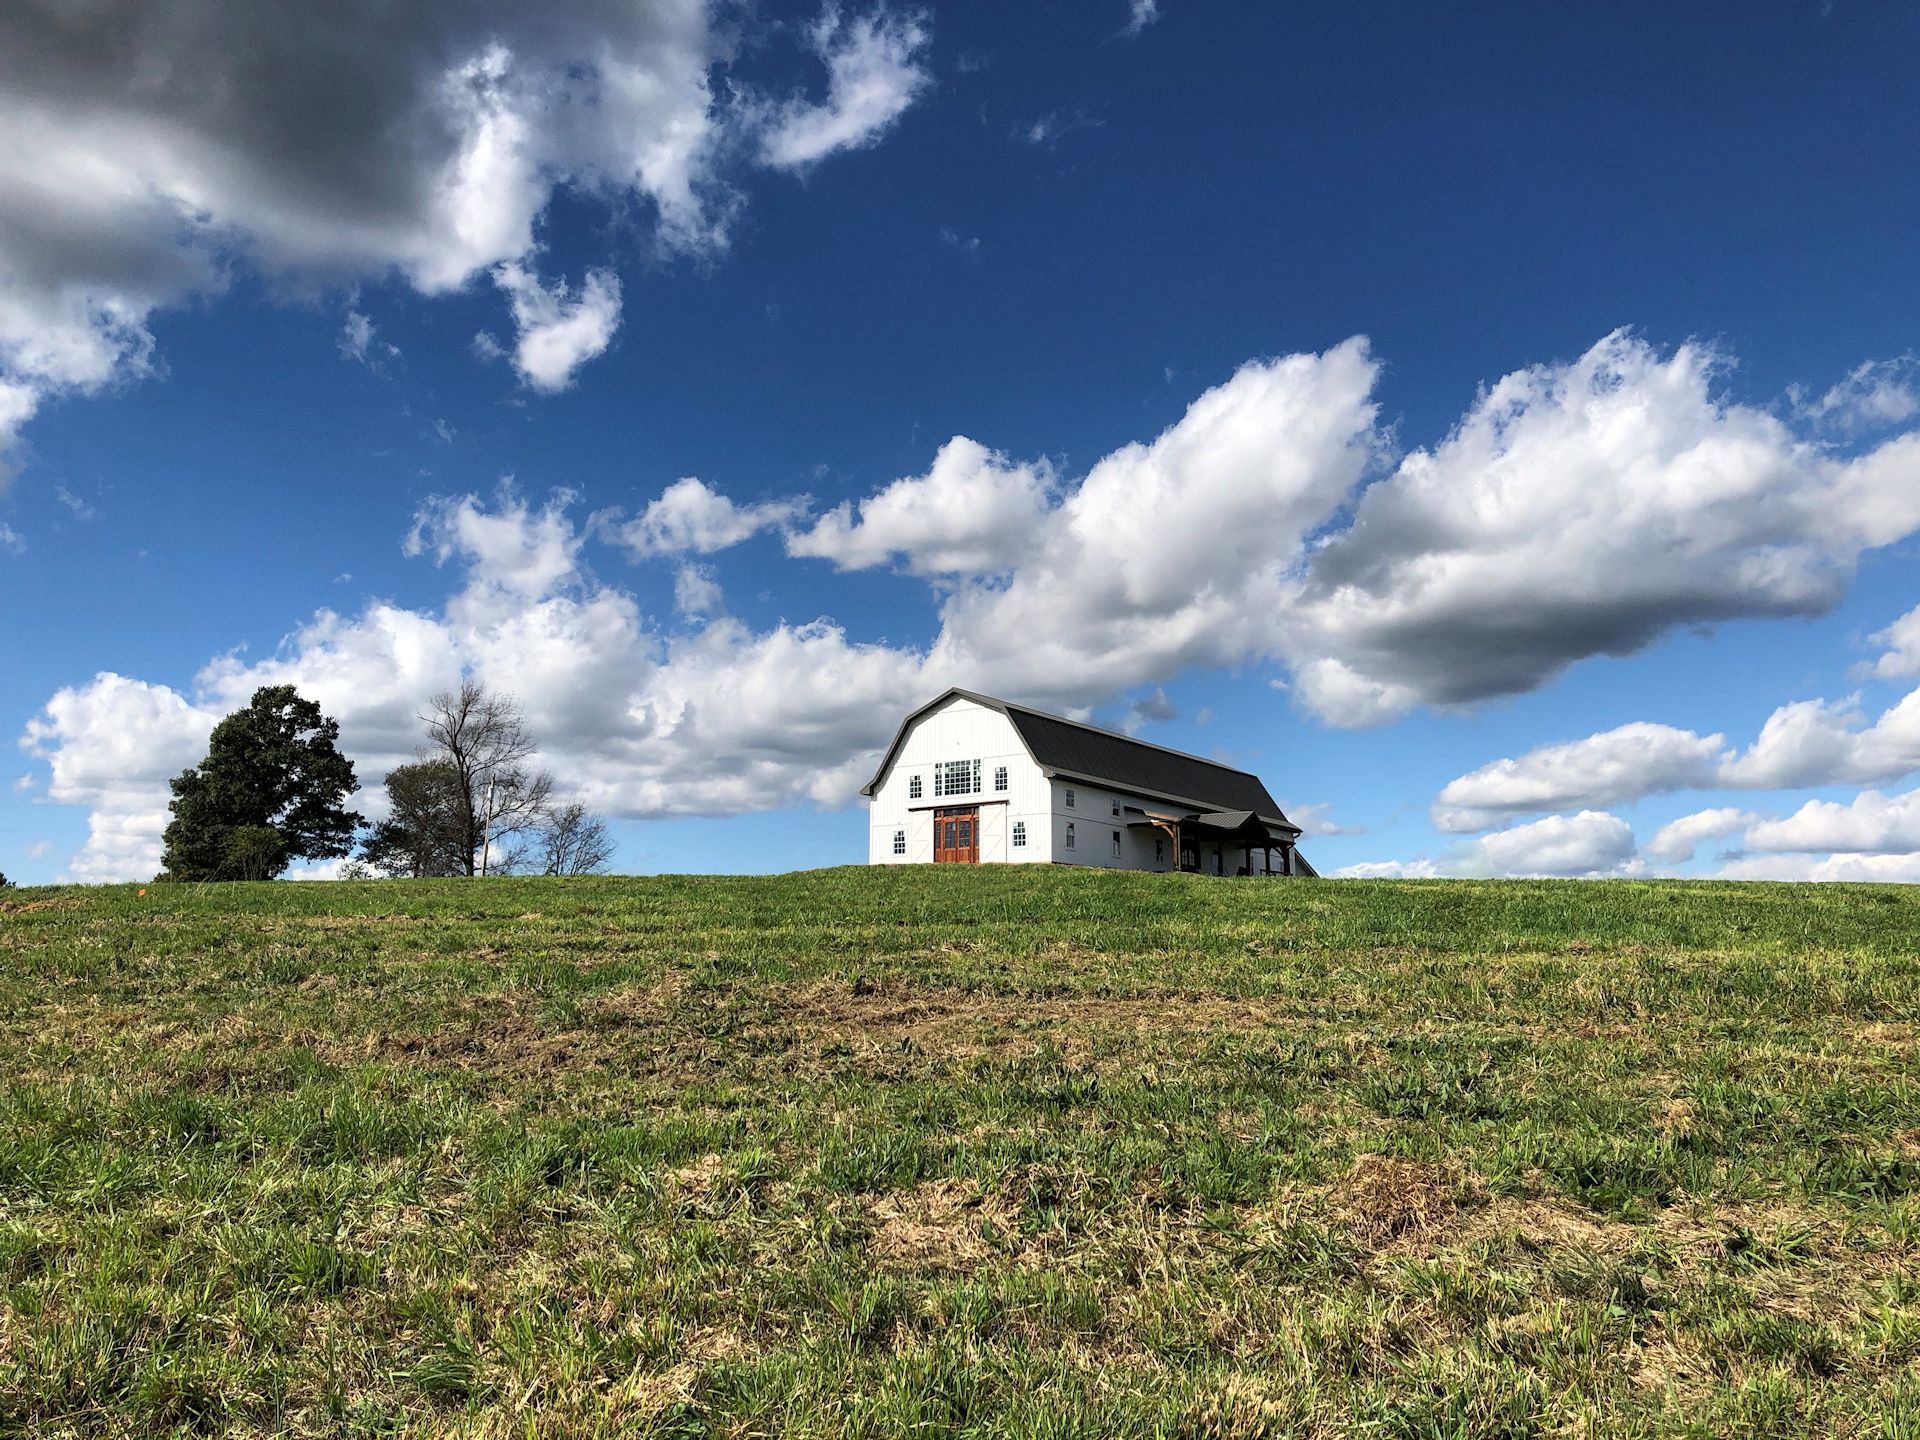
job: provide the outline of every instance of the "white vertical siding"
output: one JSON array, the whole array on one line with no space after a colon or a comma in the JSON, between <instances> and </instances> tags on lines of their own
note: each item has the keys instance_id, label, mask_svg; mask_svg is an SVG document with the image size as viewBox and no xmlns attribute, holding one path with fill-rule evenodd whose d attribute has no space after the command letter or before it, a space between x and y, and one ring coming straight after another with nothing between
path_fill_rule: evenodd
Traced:
<instances>
[{"instance_id":1,"label":"white vertical siding","mask_svg":"<svg viewBox=\"0 0 1920 1440\"><path fill-rule=\"evenodd\" d=\"M1170 838L1164 837L1164 832L1128 828L1140 820L1139 814L1128 815L1127 805L1141 806L1141 797L1061 780L1052 781L1053 857L1056 862L1094 867L1152 871L1172 871L1178 869L1178 858ZM1067 825L1073 824L1075 848L1067 849ZM1113 836L1116 829L1120 834L1120 854L1114 855ZM1164 838L1157 858L1155 852L1155 836ZM1116 800L1122 811L1117 817L1112 813ZM1070 791L1075 798L1070 808L1065 799ZM1165 808L1158 802L1148 802L1155 809Z\"/></svg>"},{"instance_id":2,"label":"white vertical siding","mask_svg":"<svg viewBox=\"0 0 1920 1440\"><path fill-rule=\"evenodd\" d=\"M1128 828L1141 817L1127 814L1127 804L1163 810L1162 803L1076 782L1048 778L1029 756L1011 721L1001 712L957 696L915 723L870 801L870 864L931 864L934 856L934 806L979 806L979 857L982 863L1052 863L1148 871L1177 871L1180 860L1172 839L1159 830ZM980 790L975 795L935 796L933 768L942 761L981 761ZM1225 857L1224 874L1234 875L1246 859L1241 849L1231 848ZM1004 792L994 790L994 771L1003 764L1009 771L1009 789ZM1206 844L1199 853L1203 871L1214 874L1214 849ZM893 854L894 832L906 832L906 854ZM1025 823L1026 845L1012 846L1014 824ZM908 795L911 777L919 776L923 791L917 799ZM1066 848L1068 824L1074 827L1075 846ZM1113 834L1120 831L1120 852L1114 853ZM1064 798L1071 790L1076 803L1069 809ZM1257 870L1263 858L1255 851L1252 863ZM1156 838L1164 841L1156 858Z\"/></svg>"},{"instance_id":3,"label":"white vertical siding","mask_svg":"<svg viewBox=\"0 0 1920 1440\"><path fill-rule=\"evenodd\" d=\"M1009 857L1009 825L1006 813L1008 807L1003 805L984 805L979 811L979 858L982 863L1005 863ZM992 781L989 777L986 783L990 786Z\"/></svg>"},{"instance_id":4,"label":"white vertical siding","mask_svg":"<svg viewBox=\"0 0 1920 1440\"><path fill-rule=\"evenodd\" d=\"M932 809L935 805L980 805L979 841L981 862L1043 862L1049 858L1050 785L1028 754L1010 720L1003 713L956 696L939 709L918 720L870 800L870 863L930 863L933 859ZM979 793L949 797L934 795L934 766L939 762L977 759L982 763ZM893 832L904 828L909 836L906 856L892 853ZM1015 821L1025 822L1027 842L1022 849L1010 844ZM994 790L995 769L1006 766L1010 787L1004 792ZM910 776L920 776L922 792L918 798L909 797Z\"/></svg>"}]
</instances>

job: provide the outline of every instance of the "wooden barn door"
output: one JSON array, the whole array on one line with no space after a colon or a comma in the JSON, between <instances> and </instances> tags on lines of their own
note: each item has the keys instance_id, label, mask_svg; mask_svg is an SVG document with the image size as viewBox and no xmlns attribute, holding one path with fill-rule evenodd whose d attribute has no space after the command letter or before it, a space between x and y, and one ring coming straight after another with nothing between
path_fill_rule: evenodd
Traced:
<instances>
[{"instance_id":1,"label":"wooden barn door","mask_svg":"<svg viewBox=\"0 0 1920 1440\"><path fill-rule=\"evenodd\" d=\"M947 809L936 811L934 819L935 827L934 859L936 863L979 863L978 809Z\"/></svg>"}]
</instances>

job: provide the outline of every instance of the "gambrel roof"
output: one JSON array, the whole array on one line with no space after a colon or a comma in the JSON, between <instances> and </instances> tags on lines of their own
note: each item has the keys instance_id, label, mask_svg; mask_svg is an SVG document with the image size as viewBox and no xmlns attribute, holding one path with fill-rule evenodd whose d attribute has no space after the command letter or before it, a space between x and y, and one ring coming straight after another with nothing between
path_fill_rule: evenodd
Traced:
<instances>
[{"instance_id":1,"label":"gambrel roof","mask_svg":"<svg viewBox=\"0 0 1920 1440\"><path fill-rule=\"evenodd\" d=\"M860 793L870 797L882 781L915 722L956 696L1007 715L1034 761L1051 777L1078 780L1207 812L1246 811L1298 835L1299 829L1288 821L1259 778L1250 773L1112 731L956 687L910 714L902 723L875 774Z\"/></svg>"}]
</instances>

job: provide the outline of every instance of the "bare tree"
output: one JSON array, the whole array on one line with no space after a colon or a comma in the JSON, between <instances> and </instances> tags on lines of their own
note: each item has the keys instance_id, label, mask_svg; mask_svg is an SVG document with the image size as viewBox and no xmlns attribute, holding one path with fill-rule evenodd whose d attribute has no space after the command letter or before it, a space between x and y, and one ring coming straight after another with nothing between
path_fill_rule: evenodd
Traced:
<instances>
[{"instance_id":1,"label":"bare tree","mask_svg":"<svg viewBox=\"0 0 1920 1440\"><path fill-rule=\"evenodd\" d=\"M536 858L542 873L552 876L582 875L602 871L613 854L614 843L605 821L590 812L578 801L555 807L535 833Z\"/></svg>"},{"instance_id":2,"label":"bare tree","mask_svg":"<svg viewBox=\"0 0 1920 1440\"><path fill-rule=\"evenodd\" d=\"M490 845L539 827L550 807L553 784L551 775L530 765L537 747L525 724L520 705L511 695L492 692L469 678L457 690L435 695L423 716L432 757L452 767L457 778L455 823L468 876L487 868Z\"/></svg>"}]
</instances>

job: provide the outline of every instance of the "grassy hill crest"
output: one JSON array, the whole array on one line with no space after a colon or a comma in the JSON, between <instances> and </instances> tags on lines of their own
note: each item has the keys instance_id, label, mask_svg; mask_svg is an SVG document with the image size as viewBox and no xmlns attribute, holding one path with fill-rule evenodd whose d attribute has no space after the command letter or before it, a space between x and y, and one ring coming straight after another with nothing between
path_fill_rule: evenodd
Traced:
<instances>
[{"instance_id":1,"label":"grassy hill crest","mask_svg":"<svg viewBox=\"0 0 1920 1440\"><path fill-rule=\"evenodd\" d=\"M855 868L780 876L58 888L7 892L0 926L0 1431L35 1433L1071 1435L1920 1434L1920 889L1667 882L1261 882L1032 868Z\"/></svg>"}]
</instances>

